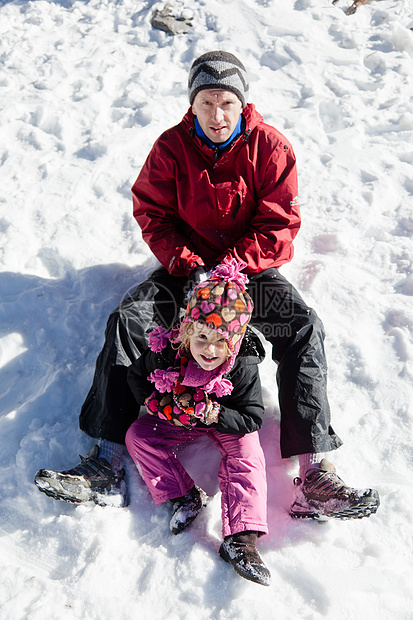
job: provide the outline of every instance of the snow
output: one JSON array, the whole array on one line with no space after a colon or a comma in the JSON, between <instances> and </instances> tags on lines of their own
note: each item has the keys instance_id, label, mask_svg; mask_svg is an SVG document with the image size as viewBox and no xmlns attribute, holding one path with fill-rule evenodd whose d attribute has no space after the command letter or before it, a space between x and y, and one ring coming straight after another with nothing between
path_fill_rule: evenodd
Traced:
<instances>
[{"instance_id":1,"label":"snow","mask_svg":"<svg viewBox=\"0 0 413 620\"><path fill-rule=\"evenodd\" d=\"M410 0L370 0L351 17L344 15L351 1L285 0L171 0L175 14L194 18L190 33L174 37L151 27L150 18L163 2L0 0L0 229L1 233L0 314L0 617L6 620L82 619L225 620L320 619L412 619L413 521L413 301L413 13ZM130 189L153 142L163 130L178 122L187 108L186 79L192 59L210 49L225 49L239 55L248 69L251 85L250 102L293 143L298 161L303 226L296 243L296 256L282 270L324 320L329 368L329 390L334 426L345 445L329 456L348 485L377 487L383 501L378 513L368 519L322 524L291 520L287 515L297 463L281 460L274 364L267 358L261 369L267 413L261 436L268 464L270 533L259 541L260 552L273 575L269 589L242 580L217 554L220 542L220 501L217 493L189 530L174 538L169 531L169 508L155 505L129 460L127 466L132 503L124 509L72 505L46 498L33 484L34 473L41 467L58 469L75 465L94 443L78 429L78 411L88 390L110 310L157 266L132 217ZM218 455L208 443L181 455L199 485L215 494Z\"/></svg>"}]
</instances>

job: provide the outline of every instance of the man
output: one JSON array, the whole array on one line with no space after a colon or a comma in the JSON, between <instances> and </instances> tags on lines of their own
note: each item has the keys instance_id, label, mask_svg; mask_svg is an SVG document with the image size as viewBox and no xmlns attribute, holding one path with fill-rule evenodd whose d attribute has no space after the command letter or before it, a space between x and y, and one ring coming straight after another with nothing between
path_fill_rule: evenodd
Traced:
<instances>
[{"instance_id":1,"label":"man","mask_svg":"<svg viewBox=\"0 0 413 620\"><path fill-rule=\"evenodd\" d=\"M293 257L293 240L300 227L295 156L291 145L276 129L266 124L252 104L247 104L248 82L245 67L233 54L214 50L196 59L190 69L188 85L190 108L180 123L163 133L154 145L132 189L134 214L145 240L162 266L111 314L108 322L105 344L97 362L93 384L80 415L80 428L100 440L79 466L65 472L39 471L34 479L40 489L52 497L77 502L92 500L101 505L126 503L122 464L122 447L126 431L136 417L136 407L127 384L127 369L147 346L147 333L159 323L170 330L184 306L184 295L204 278L209 270L227 257L246 263L245 272L250 280L248 291L255 303L251 324L272 344L273 358L278 365L277 378L281 420L281 452L283 459L298 455L300 472L295 482L295 494L290 513L292 517L325 518L360 518L376 512L379 502L377 490L348 488L322 454L340 447L341 442L330 425L330 412L326 392L326 368L323 327L316 313L307 306L293 286L279 273L278 268Z\"/></svg>"}]
</instances>

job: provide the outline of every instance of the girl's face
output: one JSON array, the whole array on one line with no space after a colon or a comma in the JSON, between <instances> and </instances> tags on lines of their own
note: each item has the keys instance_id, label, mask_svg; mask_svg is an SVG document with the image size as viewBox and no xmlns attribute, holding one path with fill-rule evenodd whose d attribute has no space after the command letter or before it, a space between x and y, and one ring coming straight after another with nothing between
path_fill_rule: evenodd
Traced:
<instances>
[{"instance_id":1,"label":"girl's face","mask_svg":"<svg viewBox=\"0 0 413 620\"><path fill-rule=\"evenodd\" d=\"M200 367L206 370L214 370L224 363L228 359L226 339L214 329L194 323L194 332L189 341L189 348L193 357Z\"/></svg>"}]
</instances>

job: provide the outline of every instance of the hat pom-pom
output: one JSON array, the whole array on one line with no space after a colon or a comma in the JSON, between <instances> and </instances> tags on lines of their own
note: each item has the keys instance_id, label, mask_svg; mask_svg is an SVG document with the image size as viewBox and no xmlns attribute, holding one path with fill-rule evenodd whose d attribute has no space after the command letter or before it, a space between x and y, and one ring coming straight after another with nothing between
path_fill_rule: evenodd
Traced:
<instances>
[{"instance_id":1,"label":"hat pom-pom","mask_svg":"<svg viewBox=\"0 0 413 620\"><path fill-rule=\"evenodd\" d=\"M211 276L212 278L235 283L241 290L245 290L247 284L249 280L246 274L242 273L242 269L246 267L246 263L239 262L234 258L229 258L225 257L222 263L216 266L211 272Z\"/></svg>"}]
</instances>

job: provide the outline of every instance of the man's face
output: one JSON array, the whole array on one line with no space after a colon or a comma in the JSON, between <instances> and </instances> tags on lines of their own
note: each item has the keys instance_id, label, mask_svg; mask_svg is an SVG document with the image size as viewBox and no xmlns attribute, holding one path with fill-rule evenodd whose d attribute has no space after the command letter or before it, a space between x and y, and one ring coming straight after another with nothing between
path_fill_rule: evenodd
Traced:
<instances>
[{"instance_id":1,"label":"man's face","mask_svg":"<svg viewBox=\"0 0 413 620\"><path fill-rule=\"evenodd\" d=\"M235 129L242 110L242 103L233 92L219 89L207 89L199 92L195 98L192 107L192 111L197 117L201 127L207 137L214 143L222 143L229 139Z\"/></svg>"}]
</instances>

